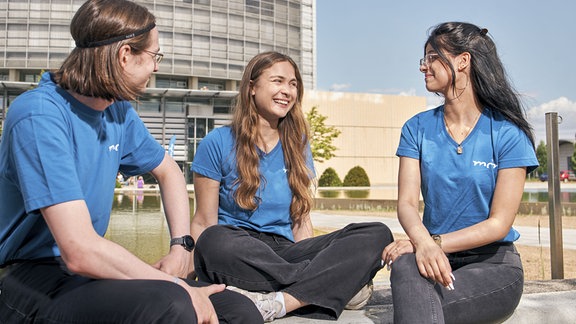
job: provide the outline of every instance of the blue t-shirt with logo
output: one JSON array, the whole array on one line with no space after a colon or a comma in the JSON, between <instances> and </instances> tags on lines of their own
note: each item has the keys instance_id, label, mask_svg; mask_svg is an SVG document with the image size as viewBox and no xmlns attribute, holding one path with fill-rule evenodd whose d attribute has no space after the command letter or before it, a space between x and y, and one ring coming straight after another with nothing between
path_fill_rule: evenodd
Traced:
<instances>
[{"instance_id":1,"label":"blue t-shirt with logo","mask_svg":"<svg viewBox=\"0 0 576 324\"><path fill-rule=\"evenodd\" d=\"M220 182L219 196L218 223L248 228L261 232L278 234L294 241L291 225L290 206L292 199L292 193L288 183L288 170L284 162L283 148L280 141L270 153L260 155L259 168L262 180L260 187L256 194L257 200L259 201L257 209L253 211L246 210L239 207L234 200L234 194L238 186L236 182L238 176L236 166L236 160L234 136L230 127L226 126L211 131L201 142L195 155L191 171ZM313 162L311 152L308 146L307 159L308 168L313 171Z\"/></svg>"},{"instance_id":2,"label":"blue t-shirt with logo","mask_svg":"<svg viewBox=\"0 0 576 324\"><path fill-rule=\"evenodd\" d=\"M458 145L447 132L444 121L444 107L440 106L434 109L422 112L408 120L402 128L400 142L396 155L420 160L421 182L421 191L425 205L423 219L424 224L431 234L444 234L474 225L488 218L499 169L519 167L527 167L528 173L537 167L538 163L533 146L526 134L515 125L507 120L500 114L488 108L484 109L476 125L462 143L462 154L457 153ZM516 241L520 235L513 227L502 241L511 242Z\"/></svg>"},{"instance_id":3,"label":"blue t-shirt with logo","mask_svg":"<svg viewBox=\"0 0 576 324\"><path fill-rule=\"evenodd\" d=\"M85 200L94 228L98 234L104 235L108 226L114 193L116 175L119 170L128 176L149 172L160 164L164 157L164 150L148 131L128 101L117 101L103 111L97 111L81 103L53 82L50 73L44 73L37 88L24 93L13 101L8 111L0 144L0 242L0 265L13 261L59 256L60 252L39 210L52 205L74 200Z\"/></svg>"}]
</instances>

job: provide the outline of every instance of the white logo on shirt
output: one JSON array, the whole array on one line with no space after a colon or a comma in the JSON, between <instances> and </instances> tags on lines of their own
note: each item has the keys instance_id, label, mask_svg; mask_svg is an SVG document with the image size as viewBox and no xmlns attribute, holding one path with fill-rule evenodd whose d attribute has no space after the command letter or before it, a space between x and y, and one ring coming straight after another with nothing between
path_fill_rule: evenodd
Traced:
<instances>
[{"instance_id":1,"label":"white logo on shirt","mask_svg":"<svg viewBox=\"0 0 576 324\"><path fill-rule=\"evenodd\" d=\"M283 172L286 173L288 172L288 169L284 168L283 167Z\"/></svg>"},{"instance_id":2,"label":"white logo on shirt","mask_svg":"<svg viewBox=\"0 0 576 324\"><path fill-rule=\"evenodd\" d=\"M477 161L473 161L474 166L483 166L487 168L487 169L491 168L494 169L498 166L494 163L490 162Z\"/></svg>"},{"instance_id":3,"label":"white logo on shirt","mask_svg":"<svg viewBox=\"0 0 576 324\"><path fill-rule=\"evenodd\" d=\"M109 151L115 150L114 151L118 152L118 150L119 144L115 144L117 145L111 145L108 147Z\"/></svg>"}]
</instances>

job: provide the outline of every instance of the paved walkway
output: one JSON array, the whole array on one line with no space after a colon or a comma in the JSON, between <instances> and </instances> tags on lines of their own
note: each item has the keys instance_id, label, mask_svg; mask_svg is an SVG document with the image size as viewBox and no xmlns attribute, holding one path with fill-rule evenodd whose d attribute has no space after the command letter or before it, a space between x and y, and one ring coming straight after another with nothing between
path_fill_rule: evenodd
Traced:
<instances>
[{"instance_id":1,"label":"paved walkway","mask_svg":"<svg viewBox=\"0 0 576 324\"><path fill-rule=\"evenodd\" d=\"M320 212L312 212L311 217L314 227L336 229L341 228L350 223L357 222L383 222L390 228L393 233L404 233L404 232L396 217L370 216L346 215L330 214L330 211L324 211ZM540 227L542 228L523 226L513 226L521 235L520 239L515 243L520 245L537 246L549 246L550 242L550 231L548 227ZM563 229L563 247L566 249L576 249L576 229Z\"/></svg>"}]
</instances>

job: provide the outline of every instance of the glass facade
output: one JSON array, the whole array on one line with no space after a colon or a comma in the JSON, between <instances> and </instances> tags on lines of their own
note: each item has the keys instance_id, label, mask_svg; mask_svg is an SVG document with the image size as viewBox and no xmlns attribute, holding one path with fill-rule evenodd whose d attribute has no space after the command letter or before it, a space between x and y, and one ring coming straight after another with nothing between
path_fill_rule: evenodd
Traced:
<instances>
[{"instance_id":1,"label":"glass facade","mask_svg":"<svg viewBox=\"0 0 576 324\"><path fill-rule=\"evenodd\" d=\"M245 65L254 55L267 50L274 50L291 56L298 64L301 70L305 88L312 91L316 86L315 12L316 0L137 0L156 15L161 48L164 58L153 78L147 93L133 104L156 139L165 146L172 136L176 135L175 158L187 175L194 151L203 136L213 128L226 124L230 117L230 107ZM37 83L41 74L44 70L57 69L74 46L69 31L69 21L84 0L0 0L0 81L4 87L0 116L2 120L12 97L30 87L29 83Z\"/></svg>"}]
</instances>

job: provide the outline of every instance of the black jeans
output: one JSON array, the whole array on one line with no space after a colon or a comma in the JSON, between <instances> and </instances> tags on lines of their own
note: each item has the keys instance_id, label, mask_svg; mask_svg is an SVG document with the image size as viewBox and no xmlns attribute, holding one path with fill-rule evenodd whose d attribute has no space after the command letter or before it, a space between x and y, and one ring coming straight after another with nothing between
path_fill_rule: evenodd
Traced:
<instances>
[{"instance_id":1,"label":"black jeans","mask_svg":"<svg viewBox=\"0 0 576 324\"><path fill-rule=\"evenodd\" d=\"M158 280L96 280L73 274L67 270L61 259L56 258L15 264L5 269L0 284L0 323L187 323L197 323L197 318L190 298L187 292L179 286L171 282ZM221 323L262 323L262 317L251 301L242 295L227 291L210 296ZM203 286L208 284L192 281L186 281L193 286Z\"/></svg>"},{"instance_id":2,"label":"black jeans","mask_svg":"<svg viewBox=\"0 0 576 324\"><path fill-rule=\"evenodd\" d=\"M455 277L453 284L455 289L451 291L436 283L421 276L416 263L415 254L406 254L397 258L391 266L391 283L394 311L394 323L499 323L511 315L518 304L522 295L524 278L521 260L519 255L512 243L495 243L483 247L461 252L447 254Z\"/></svg>"},{"instance_id":3,"label":"black jeans","mask_svg":"<svg viewBox=\"0 0 576 324\"><path fill-rule=\"evenodd\" d=\"M207 228L199 238L195 250L195 269L200 280L217 283L222 283L248 290L265 292L282 291L310 305L297 310L295 314L312 318L337 319L347 303L381 268L381 255L385 246L392 242L393 238L389 228L381 223L358 223L351 224L340 230L324 235L308 239L295 243L281 236L224 225L217 225Z\"/></svg>"}]
</instances>

